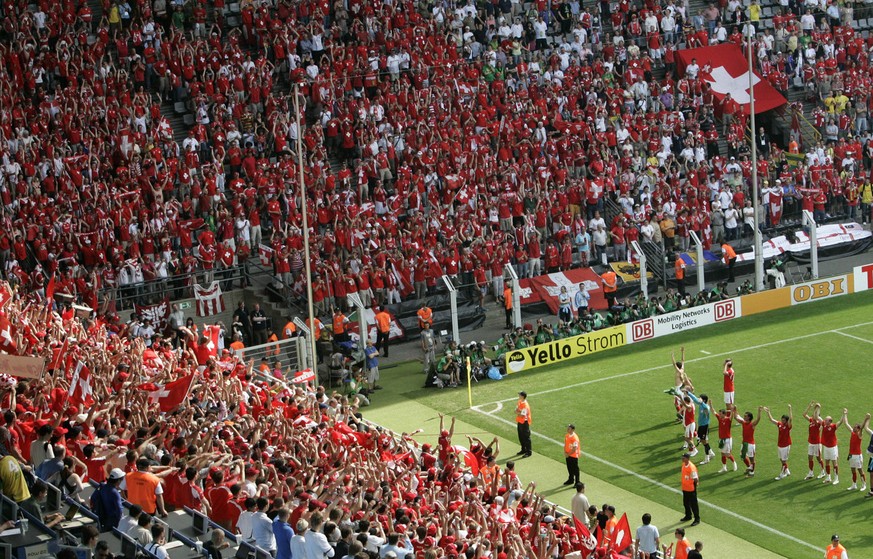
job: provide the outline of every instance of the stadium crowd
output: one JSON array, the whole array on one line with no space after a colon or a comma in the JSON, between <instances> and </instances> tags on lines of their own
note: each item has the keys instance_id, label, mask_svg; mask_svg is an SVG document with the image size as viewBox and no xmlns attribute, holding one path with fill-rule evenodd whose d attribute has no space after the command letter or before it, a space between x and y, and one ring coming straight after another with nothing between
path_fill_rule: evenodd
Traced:
<instances>
[{"instance_id":1,"label":"stadium crowd","mask_svg":"<svg viewBox=\"0 0 873 559\"><path fill-rule=\"evenodd\" d=\"M378 304L424 294L443 274L502 294L502 267L512 263L526 276L587 263L607 249L617 259L632 239L684 248L692 229L713 244L739 237L752 164L775 185L766 190L769 224L777 224L783 203L868 220L870 208L869 43L852 31L850 5L804 14L796 2L756 38L760 72L784 93L795 75L821 100L823 144L788 148L806 154L806 162L792 169L780 148L765 142L758 162L750 162L742 111L730 102L716 108L708 84L692 75L656 79L653 72L673 68L678 45L742 39L741 26L759 19L729 2L696 15L672 0L584 7L577 2L523 4L505 1L427 6L410 2L242 2L239 27L230 27L223 2L104 2L99 18L86 2L24 2L4 2L0 76L2 146L0 268L17 293L5 289L4 351L46 357L49 371L39 380L4 379L2 453L25 465L50 448L74 496L84 480L105 481L115 467L127 473L150 468L162 478L163 496L142 503L148 514L188 504L232 528L290 507L289 522L296 530L301 516L347 550L378 555L384 542L423 557L564 555L577 546L577 531L513 473L496 469L483 443L472 441L478 474L461 462L444 435L436 450L372 427L361 418L355 398L277 381L217 350L210 337L191 333L186 348L177 353L157 334L149 347L100 315L87 320L51 313L43 301L47 285L96 309L118 291L144 295L149 280L232 267L263 251L290 291L303 288L302 211L310 217L316 305L322 315L353 291ZM182 103L195 118L191 131L177 144L163 102ZM304 146L304 198L294 151L298 138ZM603 222L607 197L624 212L614 223ZM609 510L584 520L607 525ZM719 133L726 135L728 153L718 152ZM295 101L300 101L303 127L296 126Z\"/></svg>"},{"instance_id":2,"label":"stadium crowd","mask_svg":"<svg viewBox=\"0 0 873 559\"><path fill-rule=\"evenodd\" d=\"M741 25L761 18L753 7L744 14L735 1L691 15L682 3L630 2L584 8L576 1L526 5L509 0L429 6L407 2L364 4L242 2L238 17L222 2L105 2L99 18L85 1L59 4L10 2L3 6L3 75L0 269L11 282L39 292L56 273L59 289L94 308L118 294L146 295L169 277L233 267L261 252L289 290L303 292L302 207L309 211L317 310L324 316L350 292L361 292L366 304L422 295L443 274L500 294L503 266L512 262L525 277L587 263L608 248L614 260L625 259L627 244L635 238L684 248L693 230L709 243L738 238L750 215L748 188L751 167L743 114L736 101L715 102L709 84L690 70L682 79L654 77L662 65L672 71L678 46L742 40ZM824 136L821 144L804 146L805 162L791 168L782 150L762 135L759 165L769 224L802 207L867 220L870 212L869 43L850 27L851 3L835 16L808 3L786 7L756 38L759 72L784 93L794 82L812 88L822 107L814 117ZM180 102L194 117L188 136L176 144L164 101ZM299 137L304 149L306 198L302 203L295 147ZM297 128L291 83L298 84L303 126ZM608 224L602 217L607 198L623 213ZM726 137L728 153L718 152L719 131ZM799 151L797 135L788 150Z\"/></svg>"}]
</instances>

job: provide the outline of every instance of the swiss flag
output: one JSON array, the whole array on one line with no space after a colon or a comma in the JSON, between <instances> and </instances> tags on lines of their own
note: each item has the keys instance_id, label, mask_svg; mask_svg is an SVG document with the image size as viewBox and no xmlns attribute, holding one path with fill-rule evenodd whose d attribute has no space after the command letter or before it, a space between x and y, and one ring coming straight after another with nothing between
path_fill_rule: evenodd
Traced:
<instances>
[{"instance_id":1,"label":"swiss flag","mask_svg":"<svg viewBox=\"0 0 873 559\"><path fill-rule=\"evenodd\" d=\"M12 324L4 314L0 314L0 350L12 355L17 355L18 352L16 343L17 331L16 327Z\"/></svg>"},{"instance_id":2,"label":"swiss flag","mask_svg":"<svg viewBox=\"0 0 873 559\"><path fill-rule=\"evenodd\" d=\"M307 368L300 371L297 371L294 376L291 380L291 382L296 384L300 384L315 380L315 373L311 368Z\"/></svg>"},{"instance_id":3,"label":"swiss flag","mask_svg":"<svg viewBox=\"0 0 873 559\"><path fill-rule=\"evenodd\" d=\"M745 115L750 113L750 94L749 90L750 80L747 57L742 49L734 43L729 42L700 48L680 50L676 52L677 66L683 76L688 66L694 58L700 68L699 77L711 86L713 94L720 102L728 92L738 104ZM761 78L757 73L753 73L751 79L754 89L756 114L768 111L786 104L787 100L766 80Z\"/></svg>"},{"instance_id":4,"label":"swiss flag","mask_svg":"<svg viewBox=\"0 0 873 559\"><path fill-rule=\"evenodd\" d=\"M150 392L149 397L150 401L158 403L159 407L162 412L170 412L183 403L188 394L196 374L192 373L175 381L168 383L161 388Z\"/></svg>"},{"instance_id":5,"label":"swiss flag","mask_svg":"<svg viewBox=\"0 0 873 559\"><path fill-rule=\"evenodd\" d=\"M0 308L4 308L6 304L12 297L12 290L8 282L0 282Z\"/></svg>"},{"instance_id":6,"label":"swiss flag","mask_svg":"<svg viewBox=\"0 0 873 559\"><path fill-rule=\"evenodd\" d=\"M54 273L48 283L45 289L46 300L51 304L52 302L55 290L55 278Z\"/></svg>"},{"instance_id":7,"label":"swiss flag","mask_svg":"<svg viewBox=\"0 0 873 559\"><path fill-rule=\"evenodd\" d=\"M479 466L477 458L470 450L463 446L459 445L454 445L452 448L457 455L461 458L466 466L470 468L472 475L477 476L479 472Z\"/></svg>"},{"instance_id":8,"label":"swiss flag","mask_svg":"<svg viewBox=\"0 0 873 559\"><path fill-rule=\"evenodd\" d=\"M203 334L208 339L207 346L209 349L210 355L217 356L219 347L218 343L221 330L219 326L214 325L204 327Z\"/></svg>"},{"instance_id":9,"label":"swiss flag","mask_svg":"<svg viewBox=\"0 0 873 559\"><path fill-rule=\"evenodd\" d=\"M579 542L579 550L584 551L587 553L593 552L597 545L597 541L588 528L584 523L574 516L574 523Z\"/></svg>"},{"instance_id":10,"label":"swiss flag","mask_svg":"<svg viewBox=\"0 0 873 559\"><path fill-rule=\"evenodd\" d=\"M94 404L92 389L90 383L90 371L83 361L79 360L74 370L70 385L69 394L70 403L76 406L81 405L90 406Z\"/></svg>"},{"instance_id":11,"label":"swiss flag","mask_svg":"<svg viewBox=\"0 0 873 559\"><path fill-rule=\"evenodd\" d=\"M632 540L630 528L626 513L624 513L615 527L613 534L613 538L612 547L613 551L620 553L632 543Z\"/></svg>"}]
</instances>

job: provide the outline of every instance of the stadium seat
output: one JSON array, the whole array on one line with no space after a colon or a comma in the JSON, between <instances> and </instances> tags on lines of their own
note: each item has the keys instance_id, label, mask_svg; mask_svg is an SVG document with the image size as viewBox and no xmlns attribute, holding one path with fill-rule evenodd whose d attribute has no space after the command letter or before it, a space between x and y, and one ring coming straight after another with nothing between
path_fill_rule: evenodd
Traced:
<instances>
[{"instance_id":1,"label":"stadium seat","mask_svg":"<svg viewBox=\"0 0 873 559\"><path fill-rule=\"evenodd\" d=\"M240 13L240 4L238 3L230 3L229 5L229 9L231 13L238 14Z\"/></svg>"},{"instance_id":2,"label":"stadium seat","mask_svg":"<svg viewBox=\"0 0 873 559\"><path fill-rule=\"evenodd\" d=\"M176 102L174 105L174 110L176 114L183 114L187 112L187 110L186 106L184 102L180 101L181 102Z\"/></svg>"},{"instance_id":3,"label":"stadium seat","mask_svg":"<svg viewBox=\"0 0 873 559\"><path fill-rule=\"evenodd\" d=\"M191 113L187 113L183 116L183 120L186 126L193 126L194 122L195 122L194 115L190 114Z\"/></svg>"}]
</instances>

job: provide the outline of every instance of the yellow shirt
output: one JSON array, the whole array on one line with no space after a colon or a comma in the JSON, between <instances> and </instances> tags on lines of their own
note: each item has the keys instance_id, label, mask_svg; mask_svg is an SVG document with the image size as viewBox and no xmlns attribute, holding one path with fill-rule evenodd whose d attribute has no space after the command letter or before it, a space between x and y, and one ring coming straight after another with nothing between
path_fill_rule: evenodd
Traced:
<instances>
[{"instance_id":1,"label":"yellow shirt","mask_svg":"<svg viewBox=\"0 0 873 559\"><path fill-rule=\"evenodd\" d=\"M117 24L121 22L120 14L118 6L114 4L110 9L108 20L110 24Z\"/></svg>"},{"instance_id":2,"label":"yellow shirt","mask_svg":"<svg viewBox=\"0 0 873 559\"><path fill-rule=\"evenodd\" d=\"M4 495L19 503L28 499L31 497L21 466L16 458L10 455L0 458L0 486Z\"/></svg>"}]
</instances>

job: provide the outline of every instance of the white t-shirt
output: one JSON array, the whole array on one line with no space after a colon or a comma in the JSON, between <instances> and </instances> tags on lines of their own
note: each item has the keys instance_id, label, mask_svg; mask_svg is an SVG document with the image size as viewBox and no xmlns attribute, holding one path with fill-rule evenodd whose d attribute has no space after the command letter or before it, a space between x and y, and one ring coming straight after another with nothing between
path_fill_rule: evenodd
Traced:
<instances>
[{"instance_id":1,"label":"white t-shirt","mask_svg":"<svg viewBox=\"0 0 873 559\"><path fill-rule=\"evenodd\" d=\"M656 526L650 524L639 526L636 532L636 537L639 541L639 550L648 553L652 553L658 550L656 541L660 537L659 532Z\"/></svg>"}]
</instances>

